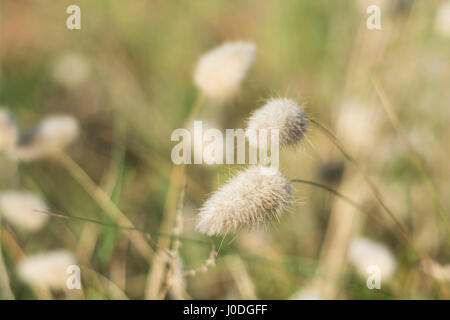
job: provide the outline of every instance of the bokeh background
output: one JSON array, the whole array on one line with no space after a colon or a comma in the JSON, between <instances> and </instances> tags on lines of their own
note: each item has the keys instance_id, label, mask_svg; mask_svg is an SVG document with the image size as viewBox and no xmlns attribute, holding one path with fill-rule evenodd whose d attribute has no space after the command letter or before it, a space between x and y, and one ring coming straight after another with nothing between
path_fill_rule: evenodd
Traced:
<instances>
[{"instance_id":1,"label":"bokeh background","mask_svg":"<svg viewBox=\"0 0 450 320\"><path fill-rule=\"evenodd\" d=\"M156 233L147 239L152 252L145 258L126 235L137 231L119 230L93 223L53 217L39 232L25 233L2 221L2 254L10 288L15 298L148 299L155 281L166 284L167 270L157 271L158 266L170 270L171 264L157 255L161 246L167 246L170 238L159 238L156 231L172 233L173 218L181 188L186 193L182 210L183 238L168 294L163 298L226 299L281 299L315 297L330 299L450 299L450 247L448 223L450 207L449 125L450 115L450 17L444 1L413 0L369 1L278 1L274 0L190 1L96 1L2 0L1 5L1 38L0 104L12 112L21 130L27 130L47 115L65 113L78 118L81 128L80 137L66 152L138 228ZM417 247L433 260L435 268L424 268L409 244L398 237L398 230L378 204L359 175L320 129L312 125L301 147L281 151L280 169L286 177L317 181L337 189L383 219L383 226L325 191L295 183L295 202L277 223L223 238L208 238L195 232L195 219L202 202L242 166L187 166L185 187L171 161L171 132L182 126L198 94L192 79L196 61L205 51L230 40L247 40L256 43L257 51L254 62L237 96L221 104L206 99L199 117L222 128L245 128L245 119L269 97L286 96L304 104L307 114L332 130L363 166L379 189L384 200L409 231ZM24 189L43 196L52 212L116 223L66 167L50 159L20 165L3 154L0 164L0 189ZM74 253L81 268L82 290L50 291L44 295L17 277L16 264L27 255L62 248ZM382 279L381 290L368 290L365 275L360 275L347 259L348 244L357 236L365 236L388 247L397 261L396 273L389 279ZM367 5L380 5L382 30L366 29ZM73 3L81 7L81 30L66 29L67 7ZM220 251L214 264L207 264L213 243ZM385 110L397 115L401 132ZM420 157L423 171L414 166L415 156ZM193 268L199 272L183 274Z\"/></svg>"}]
</instances>

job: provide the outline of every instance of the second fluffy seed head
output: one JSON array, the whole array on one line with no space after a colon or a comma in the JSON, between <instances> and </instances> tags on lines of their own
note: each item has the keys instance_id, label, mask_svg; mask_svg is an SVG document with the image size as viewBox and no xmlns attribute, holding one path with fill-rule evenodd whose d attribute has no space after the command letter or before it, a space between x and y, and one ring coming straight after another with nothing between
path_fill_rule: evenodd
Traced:
<instances>
[{"instance_id":1,"label":"second fluffy seed head","mask_svg":"<svg viewBox=\"0 0 450 320\"><path fill-rule=\"evenodd\" d=\"M270 100L262 107L254 112L250 118L248 119L246 133L249 139L250 145L257 148L258 142L258 133L261 129L265 129L269 131L276 129L279 130L279 142L280 146L284 146L295 145L301 141L307 129L308 121L305 113L295 101L285 98L278 98Z\"/></svg>"}]
</instances>

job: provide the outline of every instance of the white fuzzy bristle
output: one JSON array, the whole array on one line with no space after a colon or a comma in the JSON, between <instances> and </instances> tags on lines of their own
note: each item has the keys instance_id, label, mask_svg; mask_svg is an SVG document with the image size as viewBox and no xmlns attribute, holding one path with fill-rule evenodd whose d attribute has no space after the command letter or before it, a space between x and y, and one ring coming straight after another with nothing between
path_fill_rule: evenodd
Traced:
<instances>
[{"instance_id":1,"label":"white fuzzy bristle","mask_svg":"<svg viewBox=\"0 0 450 320\"><path fill-rule=\"evenodd\" d=\"M198 88L207 96L214 99L221 100L230 98L236 94L253 61L256 49L255 45L249 42L239 41L237 42L228 42L209 51L202 56L197 63L194 75L194 81Z\"/></svg>"},{"instance_id":2,"label":"white fuzzy bristle","mask_svg":"<svg viewBox=\"0 0 450 320\"><path fill-rule=\"evenodd\" d=\"M230 180L227 184L223 186L206 201L200 210L197 226L199 232L209 235L222 235L233 231L242 226L253 226L279 216L283 210L290 202L292 198L292 191L290 181L283 176L276 168L257 167L253 166L241 172Z\"/></svg>"}]
</instances>

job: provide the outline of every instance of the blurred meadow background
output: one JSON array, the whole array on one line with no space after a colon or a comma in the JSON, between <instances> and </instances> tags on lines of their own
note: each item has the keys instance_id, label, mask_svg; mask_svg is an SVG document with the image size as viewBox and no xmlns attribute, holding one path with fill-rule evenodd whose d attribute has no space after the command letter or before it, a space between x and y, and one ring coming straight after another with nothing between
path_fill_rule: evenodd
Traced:
<instances>
[{"instance_id":1,"label":"blurred meadow background","mask_svg":"<svg viewBox=\"0 0 450 320\"><path fill-rule=\"evenodd\" d=\"M1 42L0 105L14 116L19 132L26 132L46 117L57 114L71 115L79 122L79 136L58 159L49 157L27 162L16 161L4 151L0 158L0 195L11 190L27 191L40 197L52 213L95 220L99 223L47 215L44 225L31 233L4 217L1 222L0 299L184 299L450 299L450 143L450 5L448 1L408 0L365 0L341 1L319 0L143 1L99 0L95 1L1 0ZM288 97L301 103L309 117L333 131L380 191L380 196L409 233L411 242L403 241L396 223L385 213L357 169L345 158L321 129L311 123L301 147L281 150L280 171L287 177L315 181L328 186L351 198L379 220L372 219L323 189L294 183L294 202L276 223L223 237L206 237L194 230L198 210L207 197L245 165L186 165L185 172L171 162L171 131L183 127L199 94L192 77L199 56L226 41L251 41L257 46L254 61L236 95L225 101L204 98L198 117L218 128L245 128L248 116L272 97ZM82 290L70 290L64 284L47 285L23 276L18 266L31 256L56 251L72 255L68 260L81 267ZM372 248L389 270L381 277L381 290L367 289L363 262L357 260ZM81 7L81 30L66 29L67 7L73 3ZM381 9L381 30L368 30L366 7L376 3ZM57 267L40 267L38 259L35 277L45 278L45 272L57 274ZM150 233L115 228L110 225L131 226ZM176 257L169 254L176 247Z\"/></svg>"}]
</instances>

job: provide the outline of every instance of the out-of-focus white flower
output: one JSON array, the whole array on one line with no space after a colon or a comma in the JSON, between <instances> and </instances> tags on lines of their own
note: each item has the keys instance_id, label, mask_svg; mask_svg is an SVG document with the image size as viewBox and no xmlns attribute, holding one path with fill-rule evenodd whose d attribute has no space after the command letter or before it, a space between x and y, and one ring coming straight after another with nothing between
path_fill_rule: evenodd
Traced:
<instances>
[{"instance_id":1,"label":"out-of-focus white flower","mask_svg":"<svg viewBox=\"0 0 450 320\"><path fill-rule=\"evenodd\" d=\"M450 264L445 265L441 265L434 261L431 261L428 272L436 281L443 282L449 282L450 284Z\"/></svg>"},{"instance_id":2,"label":"out-of-focus white flower","mask_svg":"<svg viewBox=\"0 0 450 320\"><path fill-rule=\"evenodd\" d=\"M55 115L47 117L36 127L22 135L16 148L13 153L17 158L23 161L30 161L52 155L59 151L64 149L76 139L79 133L79 123L74 117L67 115Z\"/></svg>"},{"instance_id":3,"label":"out-of-focus white flower","mask_svg":"<svg viewBox=\"0 0 450 320\"><path fill-rule=\"evenodd\" d=\"M235 42L228 42L205 53L198 61L194 74L194 81L198 88L207 96L214 99L221 100L230 98L236 94L252 63L254 58L256 48L253 43L241 41Z\"/></svg>"},{"instance_id":4,"label":"out-of-focus white flower","mask_svg":"<svg viewBox=\"0 0 450 320\"><path fill-rule=\"evenodd\" d=\"M343 143L346 148L350 149L352 153L363 153L372 150L380 124L380 122L377 111L369 105L365 105L354 99L346 100L341 104L337 121L337 136Z\"/></svg>"},{"instance_id":5,"label":"out-of-focus white flower","mask_svg":"<svg viewBox=\"0 0 450 320\"><path fill-rule=\"evenodd\" d=\"M87 58L80 54L73 52L68 52L62 54L56 58L56 61L53 67L52 74L54 80L58 83L66 87L75 87L82 83L86 80L89 75L90 71L90 66L88 62Z\"/></svg>"},{"instance_id":6,"label":"out-of-focus white flower","mask_svg":"<svg viewBox=\"0 0 450 320\"><path fill-rule=\"evenodd\" d=\"M16 227L28 231L36 231L42 227L48 219L48 215L38 211L49 211L45 201L38 196L28 192L16 191L6 191L0 193L0 214L10 223Z\"/></svg>"},{"instance_id":7,"label":"out-of-focus white flower","mask_svg":"<svg viewBox=\"0 0 450 320\"><path fill-rule=\"evenodd\" d=\"M10 112L5 108L0 108L0 151L9 150L13 148L17 141L18 137L18 131L17 126Z\"/></svg>"},{"instance_id":8,"label":"out-of-focus white flower","mask_svg":"<svg viewBox=\"0 0 450 320\"><path fill-rule=\"evenodd\" d=\"M34 286L48 288L56 290L63 290L66 286L67 280L70 275L66 272L69 266L76 264L75 256L71 252L64 250L56 250L29 256L21 261L17 267L18 276L25 282Z\"/></svg>"},{"instance_id":9,"label":"out-of-focus white flower","mask_svg":"<svg viewBox=\"0 0 450 320\"><path fill-rule=\"evenodd\" d=\"M351 241L348 250L348 258L350 262L356 269L361 276L362 277L368 277L367 269L371 266L375 266L379 268L382 280L391 278L395 272L397 264L396 260L390 249L383 244L379 243L367 238L359 237Z\"/></svg>"},{"instance_id":10,"label":"out-of-focus white flower","mask_svg":"<svg viewBox=\"0 0 450 320\"><path fill-rule=\"evenodd\" d=\"M450 37L450 1L446 0L439 8L435 19L435 29L437 33L445 37Z\"/></svg>"}]
</instances>

